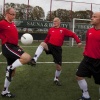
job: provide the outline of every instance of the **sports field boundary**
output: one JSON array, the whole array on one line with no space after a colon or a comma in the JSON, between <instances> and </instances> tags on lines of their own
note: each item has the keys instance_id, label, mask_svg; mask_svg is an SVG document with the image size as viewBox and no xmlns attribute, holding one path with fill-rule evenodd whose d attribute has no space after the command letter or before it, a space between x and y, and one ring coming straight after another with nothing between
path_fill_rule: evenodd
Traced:
<instances>
[{"instance_id":1,"label":"sports field boundary","mask_svg":"<svg viewBox=\"0 0 100 100\"><path fill-rule=\"evenodd\" d=\"M77 63L81 63L77 61L75 62L61 62L64 63L70 63L68 64ZM43 63L47 63L51 64L55 62L36 62L39 64ZM4 63L5 64L8 62L0 62L2 65Z\"/></svg>"}]
</instances>

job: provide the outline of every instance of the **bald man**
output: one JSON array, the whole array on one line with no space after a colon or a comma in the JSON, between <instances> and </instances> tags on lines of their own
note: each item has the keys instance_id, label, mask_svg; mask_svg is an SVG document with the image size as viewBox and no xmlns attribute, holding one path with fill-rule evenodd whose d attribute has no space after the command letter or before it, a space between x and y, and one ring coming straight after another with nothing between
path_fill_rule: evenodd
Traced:
<instances>
[{"instance_id":1,"label":"bald man","mask_svg":"<svg viewBox=\"0 0 100 100\"><path fill-rule=\"evenodd\" d=\"M83 59L79 65L76 73L76 78L79 86L82 91L82 97L77 100L91 100L88 90L87 81L86 83L85 77L87 77L91 78L92 75L96 84L100 85L100 12L97 12L93 14L91 19L91 23L93 26L93 27L87 30L86 37L86 43L85 48L83 54L84 58Z\"/></svg>"},{"instance_id":2,"label":"bald man","mask_svg":"<svg viewBox=\"0 0 100 100\"><path fill-rule=\"evenodd\" d=\"M9 87L13 77L15 73L15 69L18 67L24 65L22 64L26 64L31 60L31 56L28 53L24 52L22 48L20 48L20 46L18 44L18 32L16 26L13 21L16 15L16 13L14 9L12 8L8 8L5 13L5 19L1 21L0 22L0 38L2 42L2 53L5 57L7 60L6 76L4 84L4 88L1 94L2 97L6 97L11 98L15 97L15 95L9 92Z\"/></svg>"},{"instance_id":3,"label":"bald man","mask_svg":"<svg viewBox=\"0 0 100 100\"><path fill-rule=\"evenodd\" d=\"M56 65L56 69L55 73L54 82L57 86L61 86L61 83L59 81L59 77L61 73L62 57L62 49L61 45L62 46L64 41L64 37L71 37L75 39L77 44L80 48L81 44L81 42L77 35L71 31L65 28L61 27L60 26L61 21L60 20L57 16L55 19L54 17L53 23L53 27L51 27L48 31L48 33L44 41L44 42L41 43L38 47L33 58L30 63L32 65L36 64L37 60L41 54L43 50L47 53L45 54L50 54L52 55L54 60L52 61L54 61Z\"/></svg>"}]
</instances>

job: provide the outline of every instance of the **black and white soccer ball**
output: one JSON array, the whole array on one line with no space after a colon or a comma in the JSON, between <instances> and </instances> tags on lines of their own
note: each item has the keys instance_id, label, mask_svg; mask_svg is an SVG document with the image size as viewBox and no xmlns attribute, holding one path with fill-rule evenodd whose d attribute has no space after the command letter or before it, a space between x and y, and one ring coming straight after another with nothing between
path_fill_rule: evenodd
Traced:
<instances>
[{"instance_id":1,"label":"black and white soccer ball","mask_svg":"<svg viewBox=\"0 0 100 100\"><path fill-rule=\"evenodd\" d=\"M33 43L33 36L31 34L27 33L26 33L22 35L21 38L21 43L25 45L29 45Z\"/></svg>"}]
</instances>

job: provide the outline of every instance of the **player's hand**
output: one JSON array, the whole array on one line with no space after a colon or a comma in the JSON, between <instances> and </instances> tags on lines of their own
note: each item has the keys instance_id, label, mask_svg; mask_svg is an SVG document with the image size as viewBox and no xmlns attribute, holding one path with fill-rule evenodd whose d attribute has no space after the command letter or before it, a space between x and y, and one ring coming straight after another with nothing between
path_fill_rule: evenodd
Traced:
<instances>
[{"instance_id":1,"label":"player's hand","mask_svg":"<svg viewBox=\"0 0 100 100\"><path fill-rule=\"evenodd\" d=\"M82 46L82 43L78 43L77 46L80 47Z\"/></svg>"}]
</instances>

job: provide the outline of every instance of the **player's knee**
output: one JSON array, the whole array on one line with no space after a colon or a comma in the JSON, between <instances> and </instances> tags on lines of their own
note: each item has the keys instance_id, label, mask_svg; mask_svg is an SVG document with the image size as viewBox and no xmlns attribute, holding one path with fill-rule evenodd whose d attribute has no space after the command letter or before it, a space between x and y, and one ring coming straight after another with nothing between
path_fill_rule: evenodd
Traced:
<instances>
[{"instance_id":1,"label":"player's knee","mask_svg":"<svg viewBox=\"0 0 100 100\"><path fill-rule=\"evenodd\" d=\"M61 71L61 67L62 66L58 65L56 66L56 70Z\"/></svg>"},{"instance_id":2,"label":"player's knee","mask_svg":"<svg viewBox=\"0 0 100 100\"><path fill-rule=\"evenodd\" d=\"M31 60L31 56L29 54L25 53L21 56L20 60L22 63L23 64L27 63Z\"/></svg>"},{"instance_id":3,"label":"player's knee","mask_svg":"<svg viewBox=\"0 0 100 100\"><path fill-rule=\"evenodd\" d=\"M31 60L31 56L26 56L28 57L24 58L24 62L27 63Z\"/></svg>"},{"instance_id":4,"label":"player's knee","mask_svg":"<svg viewBox=\"0 0 100 100\"><path fill-rule=\"evenodd\" d=\"M82 77L76 76L76 80L81 80L85 78Z\"/></svg>"},{"instance_id":5,"label":"player's knee","mask_svg":"<svg viewBox=\"0 0 100 100\"><path fill-rule=\"evenodd\" d=\"M44 42L40 42L42 43L40 45L44 48L48 45Z\"/></svg>"},{"instance_id":6,"label":"player's knee","mask_svg":"<svg viewBox=\"0 0 100 100\"><path fill-rule=\"evenodd\" d=\"M32 57L28 54L26 58L27 62L29 62L30 61Z\"/></svg>"}]
</instances>

